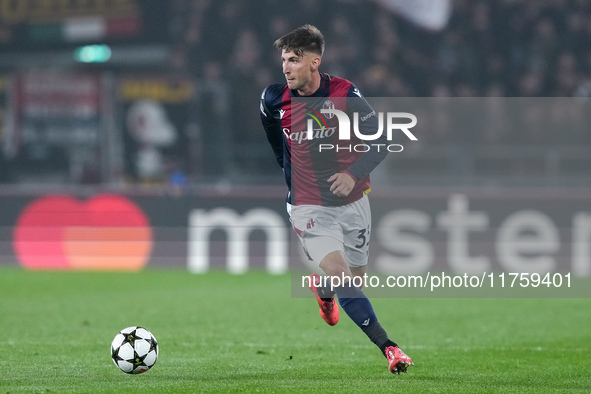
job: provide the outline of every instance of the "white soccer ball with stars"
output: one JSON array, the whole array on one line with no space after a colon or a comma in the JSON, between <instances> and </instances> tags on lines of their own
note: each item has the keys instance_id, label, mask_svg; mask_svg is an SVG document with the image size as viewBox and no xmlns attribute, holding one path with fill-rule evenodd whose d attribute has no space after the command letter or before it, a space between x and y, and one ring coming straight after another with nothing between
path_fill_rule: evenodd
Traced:
<instances>
[{"instance_id":1,"label":"white soccer ball with stars","mask_svg":"<svg viewBox=\"0 0 591 394\"><path fill-rule=\"evenodd\" d=\"M136 326L131 326L120 331L113 340L111 346L111 357L116 366L124 372L131 374L139 374L148 371L156 362L158 358L159 350L157 341L150 331L144 328Z\"/></svg>"}]
</instances>

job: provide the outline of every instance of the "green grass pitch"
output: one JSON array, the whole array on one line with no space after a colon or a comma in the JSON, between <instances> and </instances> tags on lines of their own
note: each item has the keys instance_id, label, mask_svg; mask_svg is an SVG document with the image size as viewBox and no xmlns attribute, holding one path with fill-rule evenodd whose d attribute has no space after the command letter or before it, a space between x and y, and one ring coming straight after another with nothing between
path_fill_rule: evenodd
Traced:
<instances>
[{"instance_id":1,"label":"green grass pitch","mask_svg":"<svg viewBox=\"0 0 591 394\"><path fill-rule=\"evenodd\" d=\"M273 276L255 270L239 277L216 271L205 275L192 275L181 269L150 269L136 273L32 272L3 267L0 271L0 394L17 392L52 393L80 392L95 393L296 392L515 392L589 392L591 388L591 299L374 299L373 303L381 323L415 363L408 374L397 376L388 373L386 360L343 312L338 326L328 327L319 316L315 300L291 298L289 275ZM130 325L144 326L153 332L160 344L160 357L153 369L141 375L128 375L118 370L110 360L110 342L119 330Z\"/></svg>"}]
</instances>

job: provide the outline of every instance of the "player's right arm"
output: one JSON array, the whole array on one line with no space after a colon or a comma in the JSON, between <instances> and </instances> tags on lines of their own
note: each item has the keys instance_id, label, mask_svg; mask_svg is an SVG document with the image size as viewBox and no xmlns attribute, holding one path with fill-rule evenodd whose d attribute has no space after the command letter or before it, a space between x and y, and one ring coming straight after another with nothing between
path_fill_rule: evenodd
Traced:
<instances>
[{"instance_id":1,"label":"player's right arm","mask_svg":"<svg viewBox=\"0 0 591 394\"><path fill-rule=\"evenodd\" d=\"M267 136L267 139L273 149L277 162L280 167L284 168L283 159L284 154L283 149L283 141L282 130L280 120L276 119L273 112L274 108L273 102L276 101L276 94L274 90L275 85L271 85L263 91L260 100L260 117Z\"/></svg>"}]
</instances>

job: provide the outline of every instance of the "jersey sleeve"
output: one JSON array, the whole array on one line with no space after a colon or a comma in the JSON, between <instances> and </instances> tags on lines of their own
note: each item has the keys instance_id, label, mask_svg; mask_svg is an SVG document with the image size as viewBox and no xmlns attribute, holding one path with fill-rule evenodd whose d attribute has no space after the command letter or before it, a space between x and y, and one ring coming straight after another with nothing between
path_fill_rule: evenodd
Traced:
<instances>
[{"instance_id":1,"label":"jersey sleeve","mask_svg":"<svg viewBox=\"0 0 591 394\"><path fill-rule=\"evenodd\" d=\"M385 132L380 137L375 140L367 141L371 148L355 161L346 171L350 174L357 180L363 179L371 173L385 158L388 153L386 147L388 143ZM364 135L375 135L379 125L377 113L375 111L353 84L349 89L347 96L349 98L355 98L350 101L348 109L351 115L350 118L353 119L352 113L359 113L359 132ZM373 145L379 144L379 148Z\"/></svg>"},{"instance_id":2,"label":"jersey sleeve","mask_svg":"<svg viewBox=\"0 0 591 394\"><path fill-rule=\"evenodd\" d=\"M271 87L267 87L262 93L260 100L260 116L263 127L266 133L267 139L272 148L279 166L283 168L283 141L281 124L273 115L271 111L272 97Z\"/></svg>"}]
</instances>

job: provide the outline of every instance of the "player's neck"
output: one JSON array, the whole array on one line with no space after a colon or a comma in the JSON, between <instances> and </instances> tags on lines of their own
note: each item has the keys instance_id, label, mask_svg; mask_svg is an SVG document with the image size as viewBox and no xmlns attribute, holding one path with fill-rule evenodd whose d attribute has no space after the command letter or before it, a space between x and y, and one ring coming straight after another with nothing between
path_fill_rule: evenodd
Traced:
<instances>
[{"instance_id":1,"label":"player's neck","mask_svg":"<svg viewBox=\"0 0 591 394\"><path fill-rule=\"evenodd\" d=\"M313 94L319 89L321 82L321 77L320 73L317 72L312 75L312 77L310 80L302 89L298 89L297 91L300 96L309 96Z\"/></svg>"}]
</instances>

